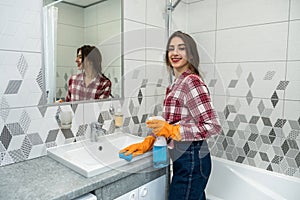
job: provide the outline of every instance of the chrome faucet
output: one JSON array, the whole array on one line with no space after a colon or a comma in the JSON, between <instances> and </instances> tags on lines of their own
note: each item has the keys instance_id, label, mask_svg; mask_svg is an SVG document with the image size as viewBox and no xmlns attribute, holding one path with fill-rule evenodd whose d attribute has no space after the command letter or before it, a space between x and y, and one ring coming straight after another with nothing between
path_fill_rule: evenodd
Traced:
<instances>
[{"instance_id":1,"label":"chrome faucet","mask_svg":"<svg viewBox=\"0 0 300 200\"><path fill-rule=\"evenodd\" d=\"M103 136L106 135L106 130L101 127L103 127L103 123L95 122L93 122L90 124L91 128L91 141L94 142L98 142L98 138L99 136Z\"/></svg>"}]
</instances>

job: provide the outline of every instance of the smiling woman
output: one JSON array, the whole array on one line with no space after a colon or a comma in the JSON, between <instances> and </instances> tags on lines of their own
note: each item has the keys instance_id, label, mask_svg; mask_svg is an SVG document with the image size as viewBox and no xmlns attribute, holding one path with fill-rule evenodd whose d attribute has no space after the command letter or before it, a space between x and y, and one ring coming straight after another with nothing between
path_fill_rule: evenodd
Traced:
<instances>
[{"instance_id":1,"label":"smiling woman","mask_svg":"<svg viewBox=\"0 0 300 200\"><path fill-rule=\"evenodd\" d=\"M118 98L122 97L122 80L121 82L122 71L122 2L118 0L95 0L91 1L79 0L65 0L61 1L47 1L44 7L44 52L46 87L46 92L48 95L48 103L53 103L60 99L65 99L68 92L69 86L68 82L72 76L83 72L76 65L77 48L86 45L93 46L100 50L102 57L102 70L99 77L110 80L110 97ZM101 95L97 98L82 98L78 100L102 99ZM86 80L89 82L92 80Z\"/></svg>"}]
</instances>

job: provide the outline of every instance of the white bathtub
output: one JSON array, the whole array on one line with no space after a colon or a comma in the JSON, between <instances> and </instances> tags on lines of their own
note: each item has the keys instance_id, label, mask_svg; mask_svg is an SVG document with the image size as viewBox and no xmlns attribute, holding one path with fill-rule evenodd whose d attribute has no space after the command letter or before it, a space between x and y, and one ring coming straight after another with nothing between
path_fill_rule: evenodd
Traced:
<instances>
[{"instance_id":1,"label":"white bathtub","mask_svg":"<svg viewBox=\"0 0 300 200\"><path fill-rule=\"evenodd\" d=\"M212 200L300 200L300 179L284 175L258 168L242 164L215 157L213 157L213 166L212 173L209 180L208 185L206 189L207 199Z\"/></svg>"}]
</instances>

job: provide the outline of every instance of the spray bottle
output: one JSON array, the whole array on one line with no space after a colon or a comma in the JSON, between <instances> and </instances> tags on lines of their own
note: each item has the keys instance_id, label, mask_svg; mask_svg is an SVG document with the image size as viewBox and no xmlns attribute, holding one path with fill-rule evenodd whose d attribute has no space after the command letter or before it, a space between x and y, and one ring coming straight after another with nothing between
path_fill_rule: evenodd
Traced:
<instances>
[{"instance_id":1,"label":"spray bottle","mask_svg":"<svg viewBox=\"0 0 300 200\"><path fill-rule=\"evenodd\" d=\"M161 136L158 136L155 141L153 148L153 167L156 168L160 168L167 167L169 163L167 148L167 143L165 137Z\"/></svg>"},{"instance_id":2,"label":"spray bottle","mask_svg":"<svg viewBox=\"0 0 300 200\"><path fill-rule=\"evenodd\" d=\"M154 144L152 152L153 152L153 167L156 168L160 168L167 167L169 163L168 152L166 138L162 136L158 136L155 141ZM165 119L160 116L156 116L154 117L150 117L149 120L156 119L160 120L164 120Z\"/></svg>"}]
</instances>

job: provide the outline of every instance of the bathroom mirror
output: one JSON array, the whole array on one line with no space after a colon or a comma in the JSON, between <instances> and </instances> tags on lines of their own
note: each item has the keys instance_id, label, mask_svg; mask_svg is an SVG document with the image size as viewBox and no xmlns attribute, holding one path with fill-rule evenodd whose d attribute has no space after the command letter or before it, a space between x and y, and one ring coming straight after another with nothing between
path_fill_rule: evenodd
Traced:
<instances>
[{"instance_id":1,"label":"bathroom mirror","mask_svg":"<svg viewBox=\"0 0 300 200\"><path fill-rule=\"evenodd\" d=\"M47 98L48 104L53 103L59 99L65 99L68 87L68 81L71 75L80 73L81 71L77 69L77 63L75 62L77 54L77 49L83 45L87 45L96 46L100 51L102 55L102 71L105 76L110 79L112 86L111 98L118 98L122 97L122 83L121 79L123 71L122 68L123 61L122 56L122 1L117 0L45 0L43 9L44 35L44 56L46 87Z\"/></svg>"}]
</instances>

